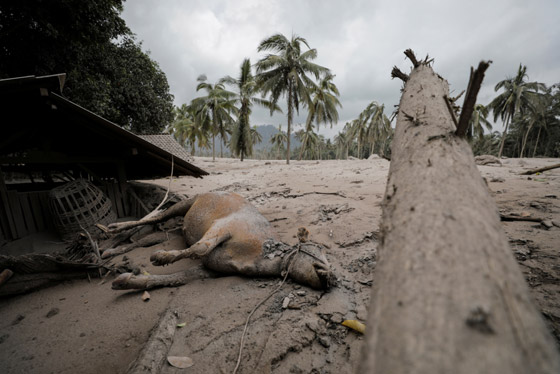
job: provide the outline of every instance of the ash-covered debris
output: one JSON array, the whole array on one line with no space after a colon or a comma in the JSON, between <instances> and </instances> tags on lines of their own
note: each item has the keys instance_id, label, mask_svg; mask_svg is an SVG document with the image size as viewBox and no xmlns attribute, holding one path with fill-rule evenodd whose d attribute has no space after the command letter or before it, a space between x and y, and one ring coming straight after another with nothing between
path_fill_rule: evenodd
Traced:
<instances>
[{"instance_id":1,"label":"ash-covered debris","mask_svg":"<svg viewBox=\"0 0 560 374\"><path fill-rule=\"evenodd\" d=\"M269 239L263 243L263 256L269 259L273 259L275 257L279 257L283 258L286 254L292 250L292 247L284 243L277 241L273 239Z\"/></svg>"},{"instance_id":2,"label":"ash-covered debris","mask_svg":"<svg viewBox=\"0 0 560 374\"><path fill-rule=\"evenodd\" d=\"M338 241L334 241L339 247L344 248L353 246L361 244L365 242L366 241L370 241L377 240L378 238L378 233L376 232L366 232L362 238L346 241L342 242Z\"/></svg>"},{"instance_id":3,"label":"ash-covered debris","mask_svg":"<svg viewBox=\"0 0 560 374\"><path fill-rule=\"evenodd\" d=\"M340 205L320 205L318 209L318 216L317 220L313 221L312 224L316 224L319 222L323 222L330 221L338 215L343 213L347 213L352 211L356 208L349 207L348 203Z\"/></svg>"}]
</instances>

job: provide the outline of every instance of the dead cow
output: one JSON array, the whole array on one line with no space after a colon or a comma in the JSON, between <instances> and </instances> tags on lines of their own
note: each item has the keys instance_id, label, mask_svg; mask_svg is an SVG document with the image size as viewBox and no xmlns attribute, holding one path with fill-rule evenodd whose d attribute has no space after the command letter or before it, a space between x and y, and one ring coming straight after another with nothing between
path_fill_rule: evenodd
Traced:
<instances>
[{"instance_id":1,"label":"dead cow","mask_svg":"<svg viewBox=\"0 0 560 374\"><path fill-rule=\"evenodd\" d=\"M327 289L332 285L335 278L319 244L306 241L304 233L300 239L300 243L293 247L278 241L269 223L254 207L238 194L223 192L202 194L190 199L179 202L155 217L138 221L115 223L108 226L112 233L142 225L158 223L176 216L184 216L182 231L188 248L183 250L157 251L149 258L153 264L158 266L170 264L184 258L201 258L205 268L224 274L236 274L259 277L280 276L289 270L289 276L298 283L317 289ZM116 278L112 285L112 289L141 289L165 286L175 286L186 283L189 276L188 271L167 275L136 275L125 273Z\"/></svg>"}]
</instances>

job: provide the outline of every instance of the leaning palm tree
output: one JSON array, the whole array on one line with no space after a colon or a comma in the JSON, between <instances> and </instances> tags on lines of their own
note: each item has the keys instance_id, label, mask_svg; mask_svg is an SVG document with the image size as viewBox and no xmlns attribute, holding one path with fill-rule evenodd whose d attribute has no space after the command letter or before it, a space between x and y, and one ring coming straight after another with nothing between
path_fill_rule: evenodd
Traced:
<instances>
[{"instance_id":1,"label":"leaning palm tree","mask_svg":"<svg viewBox=\"0 0 560 374\"><path fill-rule=\"evenodd\" d=\"M391 133L391 127L389 118L384 114L384 104L380 105L377 102L373 101L360 114L358 120L366 126L365 133L366 138L371 144L370 154L374 153L374 149L378 148L383 155L384 145Z\"/></svg>"},{"instance_id":2,"label":"leaning palm tree","mask_svg":"<svg viewBox=\"0 0 560 374\"><path fill-rule=\"evenodd\" d=\"M483 137L485 127L488 131L492 131L492 125L487 119L489 111L488 107L481 104L477 104L474 108L469 124L467 132L467 139L472 140L475 135L479 139Z\"/></svg>"},{"instance_id":3,"label":"leaning palm tree","mask_svg":"<svg viewBox=\"0 0 560 374\"><path fill-rule=\"evenodd\" d=\"M317 129L321 123L328 123L332 126L333 122L338 122L338 112L337 107L343 107L338 99L339 93L338 89L333 81L335 75L328 73L321 78L318 84L310 87L311 97L311 101L309 105L309 110L305 127L307 136L303 137L299 160L301 160L302 156L308 145L309 136L313 131L313 122L317 123Z\"/></svg>"},{"instance_id":4,"label":"leaning palm tree","mask_svg":"<svg viewBox=\"0 0 560 374\"><path fill-rule=\"evenodd\" d=\"M219 82L215 84L207 83L207 79L205 75L200 75L197 80L200 82L197 87L197 91L204 89L208 94L205 96L198 97L192 100L191 104L195 111L201 123L210 123L212 127L211 131L212 137L212 153L213 159L215 162L215 136L219 134L223 142L227 136L227 127L234 121L232 115L238 111L235 105L235 93L226 90L223 82Z\"/></svg>"},{"instance_id":5,"label":"leaning palm tree","mask_svg":"<svg viewBox=\"0 0 560 374\"><path fill-rule=\"evenodd\" d=\"M342 158L343 151L345 151L345 155L347 160L348 158L348 137L346 132L343 131L334 136L334 143L337 150L337 154L336 155L337 159Z\"/></svg>"},{"instance_id":6,"label":"leaning palm tree","mask_svg":"<svg viewBox=\"0 0 560 374\"><path fill-rule=\"evenodd\" d=\"M278 129L278 132L273 135L270 139L270 143L276 148L278 152L284 148L284 144L287 143L287 136L286 132L282 131L281 126L281 124ZM278 153L277 157L279 160L280 156Z\"/></svg>"},{"instance_id":7,"label":"leaning palm tree","mask_svg":"<svg viewBox=\"0 0 560 374\"><path fill-rule=\"evenodd\" d=\"M257 127L256 125L250 128L250 138L252 146L254 146L262 142L262 135L258 132Z\"/></svg>"},{"instance_id":8,"label":"leaning palm tree","mask_svg":"<svg viewBox=\"0 0 560 374\"><path fill-rule=\"evenodd\" d=\"M311 74L318 80L321 74L325 75L329 73L328 69L312 62L317 56L317 49L311 49L304 38L293 35L290 41L283 34L276 34L260 42L258 52L267 51L275 52L278 54L269 54L256 63L260 89L261 88L264 96L269 94L272 103L277 104L281 96L286 96L287 112L287 146L286 161L289 165L290 157L290 140L294 110L299 113L300 104L307 105L311 102L308 87L315 85L307 74ZM301 48L303 43L309 49L302 53Z\"/></svg>"},{"instance_id":9,"label":"leaning palm tree","mask_svg":"<svg viewBox=\"0 0 560 374\"><path fill-rule=\"evenodd\" d=\"M505 140L509 126L514 117L520 112L524 112L525 108L529 106L529 97L540 89L545 89L541 83L533 82L526 82L525 79L527 76L526 71L527 67L520 64L517 74L514 78L508 78L498 83L495 87L496 92L503 88L505 91L498 95L488 106L494 112L494 122L500 117L504 123L504 129L498 154L498 157L501 157L503 151Z\"/></svg>"},{"instance_id":10,"label":"leaning palm tree","mask_svg":"<svg viewBox=\"0 0 560 374\"><path fill-rule=\"evenodd\" d=\"M184 147L187 136L187 130L189 123L193 121L192 117L188 111L186 103L181 105L183 106L173 108L174 119L172 123L164 130L164 132L172 135L179 144Z\"/></svg>"},{"instance_id":11,"label":"leaning palm tree","mask_svg":"<svg viewBox=\"0 0 560 374\"><path fill-rule=\"evenodd\" d=\"M282 112L277 105L261 98L256 97L258 90L256 80L251 71L251 65L250 61L247 57L241 64L239 77L236 79L228 76L219 81L222 83L232 85L236 87L238 91L236 101L239 106L238 110L239 114L238 119L233 129L230 143L233 154L240 157L240 161L243 161L244 157L252 155L252 148L250 120L251 108L255 104L268 108L271 112L278 111Z\"/></svg>"},{"instance_id":12,"label":"leaning palm tree","mask_svg":"<svg viewBox=\"0 0 560 374\"><path fill-rule=\"evenodd\" d=\"M352 140L355 139L357 140L357 158L361 159L362 155L362 151L361 146L364 144L368 137L367 126L367 122L364 121L364 118L360 117L351 122L350 132Z\"/></svg>"},{"instance_id":13,"label":"leaning palm tree","mask_svg":"<svg viewBox=\"0 0 560 374\"><path fill-rule=\"evenodd\" d=\"M538 143L542 129L546 130L548 126L558 122L558 113L553 110L553 104L550 88L547 88L543 94L538 94L531 98L532 103L529 108L529 110L519 119L526 129L522 139L521 151L520 152L520 157L524 157L523 156L531 130L538 128L536 144ZM536 154L534 150L533 155Z\"/></svg>"}]
</instances>

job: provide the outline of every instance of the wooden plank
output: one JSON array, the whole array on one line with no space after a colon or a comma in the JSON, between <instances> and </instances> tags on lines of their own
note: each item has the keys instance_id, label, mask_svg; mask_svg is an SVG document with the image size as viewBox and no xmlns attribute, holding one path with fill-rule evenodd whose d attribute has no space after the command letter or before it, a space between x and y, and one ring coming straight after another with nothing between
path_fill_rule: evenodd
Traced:
<instances>
[{"instance_id":1,"label":"wooden plank","mask_svg":"<svg viewBox=\"0 0 560 374\"><path fill-rule=\"evenodd\" d=\"M41 207L42 212L44 217L45 217L45 221L46 227L50 230L56 230L56 228L54 222L54 218L52 214L51 210L49 206L49 195L47 191L43 192L39 194L39 200Z\"/></svg>"},{"instance_id":2,"label":"wooden plank","mask_svg":"<svg viewBox=\"0 0 560 374\"><path fill-rule=\"evenodd\" d=\"M7 192L7 188L4 181L4 177L1 168L0 170L0 200L4 208L0 213L0 215L3 215L4 220L2 221L7 222L9 229L9 235L5 235L11 237L11 239L17 239L17 232L13 218ZM8 230L6 229L5 233L8 233Z\"/></svg>"},{"instance_id":3,"label":"wooden plank","mask_svg":"<svg viewBox=\"0 0 560 374\"><path fill-rule=\"evenodd\" d=\"M130 215L129 199L127 194L128 190L128 186L126 176L126 171L125 167L124 162L119 162L117 165L117 176L119 192L121 196L121 201L123 209L125 216Z\"/></svg>"},{"instance_id":4,"label":"wooden plank","mask_svg":"<svg viewBox=\"0 0 560 374\"><path fill-rule=\"evenodd\" d=\"M120 191L119 187L117 183L114 183L112 186L113 189L116 202L117 212L119 218L124 217L125 215L125 211L123 207L122 195Z\"/></svg>"},{"instance_id":5,"label":"wooden plank","mask_svg":"<svg viewBox=\"0 0 560 374\"><path fill-rule=\"evenodd\" d=\"M35 192L29 194L29 199L32 211L38 231L43 231L46 229L46 225L45 220L46 218L43 212L39 199L39 193Z\"/></svg>"},{"instance_id":6,"label":"wooden plank","mask_svg":"<svg viewBox=\"0 0 560 374\"><path fill-rule=\"evenodd\" d=\"M29 202L28 197L29 193L18 193L19 200L25 224L29 234L34 233L38 231L36 225L34 221L33 214Z\"/></svg>"},{"instance_id":7,"label":"wooden plank","mask_svg":"<svg viewBox=\"0 0 560 374\"><path fill-rule=\"evenodd\" d=\"M18 193L15 191L8 191L8 199L11 209L12 213L12 217L14 221L16 229L16 238L20 238L28 235L28 231L25 224L24 217L19 201Z\"/></svg>"}]
</instances>

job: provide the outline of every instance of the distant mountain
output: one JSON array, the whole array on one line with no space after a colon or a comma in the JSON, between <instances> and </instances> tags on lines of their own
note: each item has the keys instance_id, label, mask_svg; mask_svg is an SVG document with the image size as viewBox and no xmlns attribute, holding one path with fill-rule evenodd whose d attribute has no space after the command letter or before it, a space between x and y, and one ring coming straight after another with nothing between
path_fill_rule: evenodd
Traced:
<instances>
[{"instance_id":1,"label":"distant mountain","mask_svg":"<svg viewBox=\"0 0 560 374\"><path fill-rule=\"evenodd\" d=\"M262 137L262 141L253 147L254 152L265 152L271 150L273 146L270 141L270 140L274 134L278 133L278 127L271 125L260 125L262 126L257 126L257 130ZM301 141L297 140L292 131L291 138L291 150L293 150L301 145ZM196 154L199 155L210 156L212 153L211 149L200 149L197 145L196 150ZM220 149L221 137L217 136L215 140L216 148L216 155L219 155ZM223 147L224 156L232 154L231 153L228 145ZM285 126L282 126L282 130L286 131ZM211 145L211 139L210 142Z\"/></svg>"},{"instance_id":2,"label":"distant mountain","mask_svg":"<svg viewBox=\"0 0 560 374\"><path fill-rule=\"evenodd\" d=\"M279 132L277 127L270 125L260 125L262 126L257 126L257 130L262 138L262 142L255 145L253 150L268 150L272 148L272 144L270 143L270 139ZM297 147L298 147L302 144L297 140L292 131L291 138L291 148L292 150ZM285 125L282 128L283 131L286 131Z\"/></svg>"}]
</instances>

